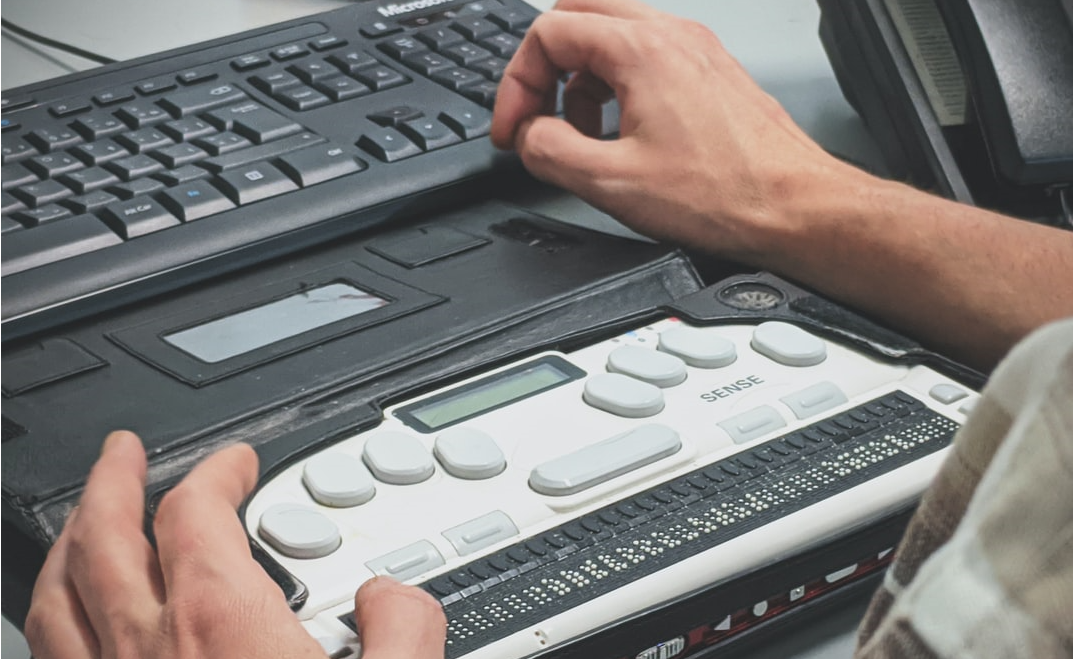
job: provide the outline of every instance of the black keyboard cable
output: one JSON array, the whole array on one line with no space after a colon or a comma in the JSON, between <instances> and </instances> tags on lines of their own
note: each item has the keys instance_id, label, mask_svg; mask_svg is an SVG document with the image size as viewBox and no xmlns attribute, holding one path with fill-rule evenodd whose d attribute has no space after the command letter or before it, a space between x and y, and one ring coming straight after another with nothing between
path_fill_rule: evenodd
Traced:
<instances>
[{"instance_id":1,"label":"black keyboard cable","mask_svg":"<svg viewBox=\"0 0 1073 659\"><path fill-rule=\"evenodd\" d=\"M5 30L9 31L18 36L33 42L71 54L81 58L101 64L110 64L118 61L113 59L49 38L12 23L6 19L0 18L0 25Z\"/></svg>"}]
</instances>

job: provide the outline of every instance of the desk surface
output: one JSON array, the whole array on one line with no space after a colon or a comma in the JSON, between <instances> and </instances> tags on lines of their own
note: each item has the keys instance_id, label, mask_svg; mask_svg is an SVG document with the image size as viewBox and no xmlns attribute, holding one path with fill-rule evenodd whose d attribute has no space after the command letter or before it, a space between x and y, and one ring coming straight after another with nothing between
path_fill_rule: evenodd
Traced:
<instances>
[{"instance_id":1,"label":"desk surface","mask_svg":"<svg viewBox=\"0 0 1073 659\"><path fill-rule=\"evenodd\" d=\"M707 24L768 93L780 101L799 124L826 149L877 171L883 171L882 157L858 116L843 98L818 38L819 10L815 3L798 0L648 0L650 5ZM343 6L346 0L185 0L181 2L136 2L132 0L98 0L80 3L73 0L33 0L4 4L2 16L10 22L37 33L113 59L128 59ZM789 638L780 639L748 655L754 658L795 657L801 659L851 656L854 630L865 605L859 601L840 607L823 621ZM94 66L92 62L14 36L3 31L0 86L7 89ZM614 221L570 198L550 200L541 211L565 219L582 217L581 222L614 232L623 231ZM29 656L21 639L5 620L3 624L3 656L7 659L25 659ZM547 10L555 0L529 0L534 6Z\"/></svg>"}]
</instances>

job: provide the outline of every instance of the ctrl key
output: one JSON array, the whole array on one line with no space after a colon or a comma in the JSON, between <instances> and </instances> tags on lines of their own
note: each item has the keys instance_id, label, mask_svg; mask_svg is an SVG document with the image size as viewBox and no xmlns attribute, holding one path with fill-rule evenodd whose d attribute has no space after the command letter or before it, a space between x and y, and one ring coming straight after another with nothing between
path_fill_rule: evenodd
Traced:
<instances>
[{"instance_id":1,"label":"ctrl key","mask_svg":"<svg viewBox=\"0 0 1073 659\"><path fill-rule=\"evenodd\" d=\"M259 523L259 535L275 549L286 556L299 559L312 559L324 557L334 552L341 544L341 537L338 527L321 512L299 504L282 503L271 506L262 513Z\"/></svg>"},{"instance_id":2,"label":"ctrl key","mask_svg":"<svg viewBox=\"0 0 1073 659\"><path fill-rule=\"evenodd\" d=\"M5 233L0 250L0 271L6 276L122 243L122 239L95 216L84 214L41 225L31 230Z\"/></svg>"}]
</instances>

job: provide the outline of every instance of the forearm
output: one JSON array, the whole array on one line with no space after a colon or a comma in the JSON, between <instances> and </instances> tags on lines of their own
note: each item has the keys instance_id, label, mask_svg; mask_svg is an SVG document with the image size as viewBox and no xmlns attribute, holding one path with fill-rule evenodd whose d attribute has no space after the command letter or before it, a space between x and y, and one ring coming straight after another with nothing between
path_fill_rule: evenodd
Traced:
<instances>
[{"instance_id":1,"label":"forearm","mask_svg":"<svg viewBox=\"0 0 1073 659\"><path fill-rule=\"evenodd\" d=\"M989 369L1019 340L1035 328L1051 320L1073 314L1073 234L942 199L893 182L883 181L839 164L818 173L804 174L790 185L778 215L764 225L759 242L769 248L756 255L756 265L787 275L910 335L926 345L982 369Z\"/></svg>"}]
</instances>

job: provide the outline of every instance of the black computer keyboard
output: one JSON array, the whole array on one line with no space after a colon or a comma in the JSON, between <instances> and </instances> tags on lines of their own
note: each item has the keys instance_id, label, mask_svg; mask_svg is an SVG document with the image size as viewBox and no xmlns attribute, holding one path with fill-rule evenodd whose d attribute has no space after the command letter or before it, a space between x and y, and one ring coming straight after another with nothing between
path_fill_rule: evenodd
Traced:
<instances>
[{"instance_id":1,"label":"black computer keyboard","mask_svg":"<svg viewBox=\"0 0 1073 659\"><path fill-rule=\"evenodd\" d=\"M2 297L4 340L220 274L414 212L476 186L514 159L495 150L487 139L498 80L538 11L518 0L363 2L327 13L3 92Z\"/></svg>"}]
</instances>

